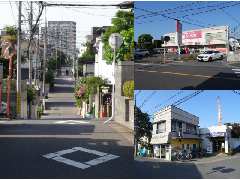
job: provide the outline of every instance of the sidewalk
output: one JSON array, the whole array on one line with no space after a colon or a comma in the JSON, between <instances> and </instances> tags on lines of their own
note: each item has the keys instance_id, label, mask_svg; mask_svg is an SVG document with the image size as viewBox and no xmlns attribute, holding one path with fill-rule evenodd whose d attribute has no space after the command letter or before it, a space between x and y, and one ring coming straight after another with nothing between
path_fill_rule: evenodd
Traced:
<instances>
[{"instance_id":1,"label":"sidewalk","mask_svg":"<svg viewBox=\"0 0 240 180\"><path fill-rule=\"evenodd\" d=\"M128 139L133 145L134 143L134 134L133 130L130 129L121 124L118 123L114 121L110 121L106 123L108 125L112 128L117 132L118 132Z\"/></svg>"},{"instance_id":2,"label":"sidewalk","mask_svg":"<svg viewBox=\"0 0 240 180\"><path fill-rule=\"evenodd\" d=\"M225 160L230 159L240 158L240 153L238 153L232 156L224 155L218 154L220 155L209 155L202 157L198 159L196 158L188 160L180 161L169 161L165 160L165 158L162 159L149 157L137 157L140 158L147 159L158 162L176 163L179 165L186 165L199 164L203 164L208 163L217 162Z\"/></svg>"}]
</instances>

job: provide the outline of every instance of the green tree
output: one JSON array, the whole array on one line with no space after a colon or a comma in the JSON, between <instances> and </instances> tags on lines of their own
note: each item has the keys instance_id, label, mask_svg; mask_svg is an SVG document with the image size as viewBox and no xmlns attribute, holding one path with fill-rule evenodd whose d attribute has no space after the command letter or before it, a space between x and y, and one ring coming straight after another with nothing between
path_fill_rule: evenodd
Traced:
<instances>
[{"instance_id":1,"label":"green tree","mask_svg":"<svg viewBox=\"0 0 240 180\"><path fill-rule=\"evenodd\" d=\"M34 90L29 88L28 86L27 89L27 103L30 104L35 98L36 100L36 96L37 92L34 92Z\"/></svg>"},{"instance_id":2,"label":"green tree","mask_svg":"<svg viewBox=\"0 0 240 180\"><path fill-rule=\"evenodd\" d=\"M151 138L152 134L151 132L153 127L151 122L150 121L150 115L146 113L144 113L137 107L135 107L136 113L136 123L137 127L138 139L139 139L144 136L149 137L147 138Z\"/></svg>"},{"instance_id":3,"label":"green tree","mask_svg":"<svg viewBox=\"0 0 240 180\"><path fill-rule=\"evenodd\" d=\"M113 63L113 52L110 52L111 47L110 47L108 42L109 38L112 33L120 33L123 39L123 43L120 47L118 52L116 54L116 62L121 61L126 61L133 60L133 54L131 57L130 53L134 54L133 53L134 43L134 13L132 12L122 11L118 11L116 14L116 18L112 18L112 23L114 26L106 28L106 31L103 36L102 41L104 44L103 48L105 51L104 55L104 59L109 63ZM129 54L127 55L124 57L125 54Z\"/></svg>"},{"instance_id":4,"label":"green tree","mask_svg":"<svg viewBox=\"0 0 240 180\"><path fill-rule=\"evenodd\" d=\"M161 48L162 41L160 40L154 40L153 47L154 48Z\"/></svg>"},{"instance_id":5,"label":"green tree","mask_svg":"<svg viewBox=\"0 0 240 180\"><path fill-rule=\"evenodd\" d=\"M83 66L84 62L85 62L90 59L94 58L94 54L95 54L93 50L93 44L89 43L87 43L87 48L85 52L83 53L82 57L79 57L78 60L78 74L79 76L83 76Z\"/></svg>"},{"instance_id":6,"label":"green tree","mask_svg":"<svg viewBox=\"0 0 240 180\"><path fill-rule=\"evenodd\" d=\"M5 28L5 32L7 36L6 35L5 40L9 42L12 46L16 46L14 45L17 44L18 34L18 29L16 27L10 26L6 26Z\"/></svg>"},{"instance_id":7,"label":"green tree","mask_svg":"<svg viewBox=\"0 0 240 180\"><path fill-rule=\"evenodd\" d=\"M139 49L151 49L153 48L152 41L153 37L149 34L143 34L138 37L138 41Z\"/></svg>"}]
</instances>

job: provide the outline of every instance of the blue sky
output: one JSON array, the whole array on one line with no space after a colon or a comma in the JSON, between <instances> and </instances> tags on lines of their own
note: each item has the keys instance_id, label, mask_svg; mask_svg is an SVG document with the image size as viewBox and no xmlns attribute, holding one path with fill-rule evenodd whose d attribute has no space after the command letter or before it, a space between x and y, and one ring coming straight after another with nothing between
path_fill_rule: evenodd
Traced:
<instances>
[{"instance_id":1,"label":"blue sky","mask_svg":"<svg viewBox=\"0 0 240 180\"><path fill-rule=\"evenodd\" d=\"M237 26L236 33L236 38L240 38L240 20L239 16L240 2L238 1L204 1L196 3L198 1L135 1L135 8L134 12L135 16L135 35L134 39L137 43L138 37L142 34L150 34L153 36L153 40L159 39L167 33L175 33L175 20L164 17L162 15L172 18L178 19L182 24L182 31L192 30L216 26L228 25L230 30L232 30L232 33L230 33L230 37L234 35L233 32L233 28ZM151 17L151 15L146 15L152 12L160 12L158 11L165 11L157 14L161 14ZM208 12L204 12L210 10L221 7L227 7L225 8L216 10ZM184 5L194 3L194 4L187 6ZM145 15L146 16L137 17L141 15ZM178 8L180 6L184 6L185 7ZM168 9L172 9L165 12ZM196 14L200 12L204 13ZM196 15L190 15L194 13ZM183 21L189 22L187 23L181 21ZM199 27L203 25L205 27ZM173 9L172 8L177 8Z\"/></svg>"},{"instance_id":2,"label":"blue sky","mask_svg":"<svg viewBox=\"0 0 240 180\"><path fill-rule=\"evenodd\" d=\"M218 95L220 98L222 114L222 120L223 124L226 123L240 123L240 90L236 90L235 93L230 90L206 90L201 93L190 99L178 105L177 107L189 113L199 117L199 124L200 128L212 126L218 126ZM141 107L142 112L147 112L148 114L153 116L153 113L169 105L171 105L183 98L197 91L187 90L182 91L180 90L157 90L155 94L151 96L151 94L156 90L143 90L139 93L140 90L135 90L136 100L137 107L139 107L143 104L146 99L146 104ZM170 98L175 95L176 97ZM155 107L160 104L161 106ZM170 100L167 99L171 98ZM168 100L167 102L164 101Z\"/></svg>"}]
</instances>

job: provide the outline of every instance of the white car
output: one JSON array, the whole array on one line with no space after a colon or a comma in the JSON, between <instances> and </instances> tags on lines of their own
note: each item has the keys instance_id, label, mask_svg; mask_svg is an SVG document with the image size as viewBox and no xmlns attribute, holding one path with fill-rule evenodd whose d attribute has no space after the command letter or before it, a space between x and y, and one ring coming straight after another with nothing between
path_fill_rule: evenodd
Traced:
<instances>
[{"instance_id":1,"label":"white car","mask_svg":"<svg viewBox=\"0 0 240 180\"><path fill-rule=\"evenodd\" d=\"M143 56L148 56L150 54L148 50L146 49L136 49L138 50L134 51L134 57Z\"/></svg>"},{"instance_id":2,"label":"white car","mask_svg":"<svg viewBox=\"0 0 240 180\"><path fill-rule=\"evenodd\" d=\"M210 61L218 59L221 59L222 61L223 57L223 53L219 51L215 50L208 50L204 52L204 53L197 56L198 61Z\"/></svg>"}]
</instances>

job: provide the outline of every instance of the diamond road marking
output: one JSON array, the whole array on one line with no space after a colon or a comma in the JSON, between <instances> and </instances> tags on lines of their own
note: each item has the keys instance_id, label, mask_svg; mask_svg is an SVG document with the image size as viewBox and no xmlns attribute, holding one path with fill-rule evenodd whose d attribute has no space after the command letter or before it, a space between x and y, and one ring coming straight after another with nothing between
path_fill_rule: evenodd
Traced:
<instances>
[{"instance_id":1,"label":"diamond road marking","mask_svg":"<svg viewBox=\"0 0 240 180\"><path fill-rule=\"evenodd\" d=\"M94 150L92 150L80 147L76 147L71 149L59 151L57 152L44 155L43 156L43 157L67 164L78 168L85 169L95 165L97 165L101 163L106 162L110 160L118 158L120 156L116 156L111 154L101 152ZM62 155L75 152L77 151L81 151L93 154L100 156L101 157L83 163L75 161L61 157Z\"/></svg>"},{"instance_id":2,"label":"diamond road marking","mask_svg":"<svg viewBox=\"0 0 240 180\"><path fill-rule=\"evenodd\" d=\"M65 121L58 121L53 123L60 123L73 124L87 123L91 123L90 122L80 121L69 120Z\"/></svg>"}]
</instances>

